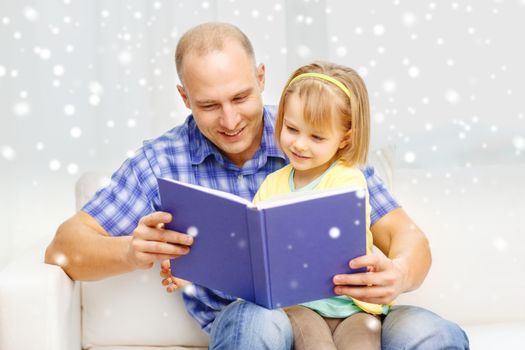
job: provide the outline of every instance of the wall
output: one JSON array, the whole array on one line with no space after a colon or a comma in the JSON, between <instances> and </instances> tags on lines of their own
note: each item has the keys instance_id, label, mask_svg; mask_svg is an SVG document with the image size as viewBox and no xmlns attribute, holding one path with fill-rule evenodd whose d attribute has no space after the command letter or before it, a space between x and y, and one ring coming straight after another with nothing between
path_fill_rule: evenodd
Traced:
<instances>
[{"instance_id":1,"label":"wall","mask_svg":"<svg viewBox=\"0 0 525 350\"><path fill-rule=\"evenodd\" d=\"M0 3L0 206L0 266L37 240L50 239L59 223L74 213L73 185L84 171L112 171L147 138L153 137L181 122L188 113L177 96L173 52L178 38L187 28L207 20L229 21L241 27L253 41L259 61L266 63L268 74L264 101L275 104L287 75L300 64L317 59L333 60L356 68L367 82L372 103L373 147L396 144L398 166L409 168L431 168L464 167L482 164L524 163L525 146L525 113L521 99L524 95L524 51L519 49L520 36L525 30L525 1L392 1L379 3L358 1L133 1L55 1L5 0Z\"/></svg>"}]
</instances>

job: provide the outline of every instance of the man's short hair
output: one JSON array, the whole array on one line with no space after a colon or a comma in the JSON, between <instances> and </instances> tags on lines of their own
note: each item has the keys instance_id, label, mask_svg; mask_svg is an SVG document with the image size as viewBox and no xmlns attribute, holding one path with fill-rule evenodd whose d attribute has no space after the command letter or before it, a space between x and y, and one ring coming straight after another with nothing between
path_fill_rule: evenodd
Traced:
<instances>
[{"instance_id":1,"label":"man's short hair","mask_svg":"<svg viewBox=\"0 0 525 350\"><path fill-rule=\"evenodd\" d=\"M222 50L226 42L233 41L239 43L253 63L255 69L255 56L252 44L246 35L237 27L229 23L215 22L208 22L196 26L184 33L177 44L175 55L175 60L177 73L181 82L183 81L182 72L184 57L190 53L202 56L214 51L218 51Z\"/></svg>"}]
</instances>

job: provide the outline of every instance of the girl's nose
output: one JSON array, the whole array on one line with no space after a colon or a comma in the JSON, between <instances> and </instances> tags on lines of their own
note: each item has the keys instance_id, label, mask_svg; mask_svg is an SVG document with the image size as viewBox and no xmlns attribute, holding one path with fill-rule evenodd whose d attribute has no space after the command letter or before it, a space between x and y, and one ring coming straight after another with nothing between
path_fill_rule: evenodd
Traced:
<instances>
[{"instance_id":1,"label":"girl's nose","mask_svg":"<svg viewBox=\"0 0 525 350\"><path fill-rule=\"evenodd\" d=\"M302 151L306 150L307 146L303 139L304 138L298 138L294 141L293 145L294 149L299 150L297 151Z\"/></svg>"}]
</instances>

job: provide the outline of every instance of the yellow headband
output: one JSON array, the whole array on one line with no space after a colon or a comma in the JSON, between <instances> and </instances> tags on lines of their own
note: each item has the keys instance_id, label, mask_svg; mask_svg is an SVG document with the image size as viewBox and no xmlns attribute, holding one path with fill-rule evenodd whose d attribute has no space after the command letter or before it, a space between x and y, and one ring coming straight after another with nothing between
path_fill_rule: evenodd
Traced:
<instances>
[{"instance_id":1,"label":"yellow headband","mask_svg":"<svg viewBox=\"0 0 525 350\"><path fill-rule=\"evenodd\" d=\"M336 79L330 76L320 73L311 72L309 73L304 73L297 76L292 79L288 85L289 88L291 84L300 79L308 77L318 78L330 82L338 87L351 99L351 94L347 87L339 81Z\"/></svg>"}]
</instances>

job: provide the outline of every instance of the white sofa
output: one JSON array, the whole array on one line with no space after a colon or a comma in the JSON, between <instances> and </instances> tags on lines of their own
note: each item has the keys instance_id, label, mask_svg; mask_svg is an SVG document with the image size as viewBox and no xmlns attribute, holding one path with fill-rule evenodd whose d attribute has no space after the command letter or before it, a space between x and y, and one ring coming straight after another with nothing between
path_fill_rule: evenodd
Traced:
<instances>
[{"instance_id":1,"label":"white sofa","mask_svg":"<svg viewBox=\"0 0 525 350\"><path fill-rule=\"evenodd\" d=\"M405 208L429 237L433 251L433 265L425 284L417 291L401 296L397 302L424 306L463 326L471 341L471 349L510 349L525 348L525 305L522 301L525 288L525 164L515 165L426 170L416 169L398 169L393 176L392 189ZM71 281L59 267L43 264L43 257L45 242L9 264L0 274L0 350L74 350L78 349L117 350L206 348L207 337L186 313L179 294L167 294L161 286L158 267L96 282L80 283ZM77 189L77 207L105 180L101 176L90 174L80 179ZM392 173L383 170L383 174L389 183Z\"/></svg>"}]
</instances>

